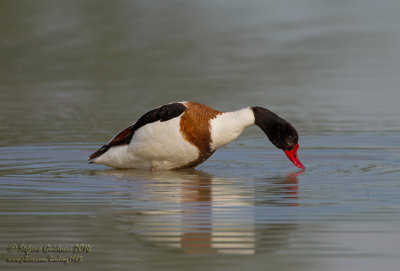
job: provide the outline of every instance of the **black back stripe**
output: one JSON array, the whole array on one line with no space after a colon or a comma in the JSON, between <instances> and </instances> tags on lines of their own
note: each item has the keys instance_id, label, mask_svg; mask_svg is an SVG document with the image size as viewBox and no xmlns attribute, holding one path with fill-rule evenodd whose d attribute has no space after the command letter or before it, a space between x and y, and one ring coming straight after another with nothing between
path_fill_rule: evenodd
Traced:
<instances>
[{"instance_id":1,"label":"black back stripe","mask_svg":"<svg viewBox=\"0 0 400 271\"><path fill-rule=\"evenodd\" d=\"M158 121L164 122L179 116L187 109L182 103L171 103L152 110L146 113L142 116L132 125L128 127L115 136L114 138L110 140L108 144L104 145L97 151L90 156L89 161L100 156L110 149L112 147L120 145L126 145L130 143L135 132L137 130L147 124L152 123Z\"/></svg>"},{"instance_id":2,"label":"black back stripe","mask_svg":"<svg viewBox=\"0 0 400 271\"><path fill-rule=\"evenodd\" d=\"M141 117L139 119L132 127L132 131L135 131L145 125L151 123L158 121L164 122L179 116L180 115L186 110L186 108L183 104L179 103L171 103L173 104L164 105L158 108L152 110L148 112Z\"/></svg>"}]
</instances>

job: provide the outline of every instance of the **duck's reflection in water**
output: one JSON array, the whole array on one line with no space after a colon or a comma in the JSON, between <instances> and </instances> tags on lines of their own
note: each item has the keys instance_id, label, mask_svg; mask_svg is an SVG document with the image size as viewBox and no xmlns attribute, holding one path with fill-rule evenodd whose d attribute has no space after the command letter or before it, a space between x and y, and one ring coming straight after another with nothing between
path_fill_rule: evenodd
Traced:
<instances>
[{"instance_id":1,"label":"duck's reflection in water","mask_svg":"<svg viewBox=\"0 0 400 271\"><path fill-rule=\"evenodd\" d=\"M286 243L289 235L297 226L292 215L297 212L286 212L286 217L282 220L279 208L292 208L297 205L297 194L298 184L297 177L301 172L291 173L283 177L259 179L225 179L213 177L203 172L196 170L175 171L151 173L146 172L111 170L97 171L96 174L115 176L115 180L128 181L134 184L130 192L126 188L116 189L115 193L119 193L123 207L119 206L115 211L119 228L134 234L143 242L153 245L180 249L189 254L253 254L258 250L277 250Z\"/></svg>"}]
</instances>

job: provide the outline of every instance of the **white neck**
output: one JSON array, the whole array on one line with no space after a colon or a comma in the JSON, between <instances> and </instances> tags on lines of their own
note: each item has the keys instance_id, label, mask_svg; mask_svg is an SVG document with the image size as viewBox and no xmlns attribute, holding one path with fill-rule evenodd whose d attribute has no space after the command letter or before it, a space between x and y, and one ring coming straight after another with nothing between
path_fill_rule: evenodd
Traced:
<instances>
[{"instance_id":1,"label":"white neck","mask_svg":"<svg viewBox=\"0 0 400 271\"><path fill-rule=\"evenodd\" d=\"M255 123L255 119L253 111L251 108L246 108L231 112L226 112L219 115L215 118L210 121L211 139L211 150L215 150L220 147L229 143L236 139L244 130L246 128Z\"/></svg>"}]
</instances>

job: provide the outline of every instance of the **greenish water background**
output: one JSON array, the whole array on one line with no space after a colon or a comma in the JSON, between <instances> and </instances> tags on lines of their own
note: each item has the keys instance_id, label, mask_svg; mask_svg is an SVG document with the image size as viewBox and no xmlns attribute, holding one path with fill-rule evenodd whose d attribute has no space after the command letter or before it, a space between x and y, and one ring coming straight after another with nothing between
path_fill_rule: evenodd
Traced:
<instances>
[{"instance_id":1,"label":"greenish water background","mask_svg":"<svg viewBox=\"0 0 400 271\"><path fill-rule=\"evenodd\" d=\"M400 217L400 140L399 74L400 68L400 3L396 1L250 1L0 1L0 40L0 270L46 270L63 269L86 270L201 270L393 270L399 265ZM236 141L216 152L210 159L195 170L164 172L123 171L85 164L88 155L151 108L167 103L182 100L199 101L220 110L232 110L251 105L265 106L292 122L301 135L299 156L308 169L298 173L281 151L274 148L257 127L250 128ZM92 249L80 263L6 263L7 258L24 254L7 252L8 245L24 243L38 246L48 244L91 244Z\"/></svg>"}]
</instances>

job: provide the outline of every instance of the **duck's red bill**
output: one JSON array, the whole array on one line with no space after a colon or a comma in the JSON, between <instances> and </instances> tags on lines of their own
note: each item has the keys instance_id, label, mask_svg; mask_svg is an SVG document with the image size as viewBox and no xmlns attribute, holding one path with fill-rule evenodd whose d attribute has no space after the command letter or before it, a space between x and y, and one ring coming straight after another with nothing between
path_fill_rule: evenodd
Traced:
<instances>
[{"instance_id":1,"label":"duck's red bill","mask_svg":"<svg viewBox=\"0 0 400 271\"><path fill-rule=\"evenodd\" d=\"M286 150L284 151L287 156L293 163L296 167L303 169L305 169L305 168L298 158L297 153L298 147L299 149L299 144L295 144L297 145L291 150Z\"/></svg>"}]
</instances>

